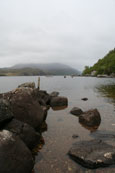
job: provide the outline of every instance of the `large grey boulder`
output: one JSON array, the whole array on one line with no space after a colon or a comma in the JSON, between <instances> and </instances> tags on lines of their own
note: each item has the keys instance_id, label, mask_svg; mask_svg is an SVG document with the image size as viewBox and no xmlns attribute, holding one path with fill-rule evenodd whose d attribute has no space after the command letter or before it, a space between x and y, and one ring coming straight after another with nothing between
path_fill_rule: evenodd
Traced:
<instances>
[{"instance_id":1,"label":"large grey boulder","mask_svg":"<svg viewBox=\"0 0 115 173\"><path fill-rule=\"evenodd\" d=\"M60 93L56 91L52 91L54 92L50 93L50 96L53 97L57 97L59 94Z\"/></svg>"},{"instance_id":2,"label":"large grey boulder","mask_svg":"<svg viewBox=\"0 0 115 173\"><path fill-rule=\"evenodd\" d=\"M65 97L57 96L59 97L52 97L50 103L51 108L52 107L61 106L67 106L68 104L68 99Z\"/></svg>"},{"instance_id":3,"label":"large grey boulder","mask_svg":"<svg viewBox=\"0 0 115 173\"><path fill-rule=\"evenodd\" d=\"M50 96L46 91L37 89L34 89L33 93L33 97L41 104L39 105L45 106L49 105L50 101Z\"/></svg>"},{"instance_id":4,"label":"large grey boulder","mask_svg":"<svg viewBox=\"0 0 115 173\"><path fill-rule=\"evenodd\" d=\"M26 146L21 140L21 139L15 136L10 132L5 130L4 130L0 132L0 173L31 173L34 165L34 163L32 155L30 151Z\"/></svg>"},{"instance_id":5,"label":"large grey boulder","mask_svg":"<svg viewBox=\"0 0 115 173\"><path fill-rule=\"evenodd\" d=\"M106 143L101 141L102 140L92 140L90 141L82 141L78 142L70 149L69 153L68 153L71 158L75 161L80 164L84 167L92 169L96 168L109 166L115 164L115 147L112 146Z\"/></svg>"},{"instance_id":6,"label":"large grey boulder","mask_svg":"<svg viewBox=\"0 0 115 173\"><path fill-rule=\"evenodd\" d=\"M33 128L28 124L27 124L15 119L14 119L11 121L7 124L5 124L7 125L3 128L10 131L17 136L19 136L26 145L31 149L33 149L33 147L34 147L39 143L40 139L40 134L35 131L34 128Z\"/></svg>"},{"instance_id":7,"label":"large grey boulder","mask_svg":"<svg viewBox=\"0 0 115 173\"><path fill-rule=\"evenodd\" d=\"M101 117L99 111L96 109L92 109L90 110L85 112L79 116L79 122L85 126L94 127L95 126L99 126L101 122Z\"/></svg>"},{"instance_id":8,"label":"large grey boulder","mask_svg":"<svg viewBox=\"0 0 115 173\"><path fill-rule=\"evenodd\" d=\"M69 112L72 114L78 116L82 114L83 112L80 108L76 107L73 107L71 111Z\"/></svg>"},{"instance_id":9,"label":"large grey boulder","mask_svg":"<svg viewBox=\"0 0 115 173\"><path fill-rule=\"evenodd\" d=\"M35 128L39 128L43 121L44 121L45 117L44 112L38 101L34 98L32 94L33 94L33 89L29 88L19 88L15 90L8 93L3 94L1 97L2 97L8 101L9 101L11 109L15 118L25 123L26 123Z\"/></svg>"},{"instance_id":10,"label":"large grey boulder","mask_svg":"<svg viewBox=\"0 0 115 173\"><path fill-rule=\"evenodd\" d=\"M1 128L8 122L12 120L13 116L13 115L8 104L4 99L0 99L0 128Z\"/></svg>"},{"instance_id":11,"label":"large grey boulder","mask_svg":"<svg viewBox=\"0 0 115 173\"><path fill-rule=\"evenodd\" d=\"M35 83L33 82L27 82L29 83L24 83L18 86L18 88L22 88L22 87L26 88L30 88L35 89Z\"/></svg>"}]
</instances>

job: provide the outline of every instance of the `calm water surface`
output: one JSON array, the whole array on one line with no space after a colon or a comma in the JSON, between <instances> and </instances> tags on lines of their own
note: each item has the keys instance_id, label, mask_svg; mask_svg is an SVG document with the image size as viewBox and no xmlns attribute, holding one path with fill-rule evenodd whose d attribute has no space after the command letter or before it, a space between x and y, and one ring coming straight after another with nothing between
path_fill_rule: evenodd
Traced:
<instances>
[{"instance_id":1,"label":"calm water surface","mask_svg":"<svg viewBox=\"0 0 115 173\"><path fill-rule=\"evenodd\" d=\"M69 99L69 104L67 108L62 110L55 111L51 109L49 110L48 115L46 122L48 127L47 131L43 133L43 137L45 142L45 144L36 157L36 162L34 170L35 173L67 173L71 172L84 173L100 173L105 172L109 173L111 169L115 172L115 168L98 169L96 170L89 170L81 167L69 158L67 154L72 145L78 141L83 140L87 140L94 139L95 135L92 134L95 133L102 132L107 133L115 133L115 99L114 95L115 91L113 91L115 87L115 79L109 78L104 78L78 77L73 78L69 77L66 78L62 77L41 77L41 89L46 90L49 92L55 91L59 91L61 96L65 96ZM97 108L100 112L102 121L96 132L92 133L91 129L84 128L83 126L78 123L78 118L74 116L69 113L74 106L80 107L84 111L86 111L93 108ZM20 84L24 82L30 82L35 81L37 86L37 81L38 77L0 77L0 92L6 92L16 88ZM105 86L109 86L109 88L113 87L114 88L109 90L112 91L110 95L108 90L101 88ZM84 97L88 97L88 101L83 101L80 99ZM73 138L72 135L78 135L78 138ZM115 145L115 140L112 140L112 145ZM108 144L111 141L107 140Z\"/></svg>"}]
</instances>

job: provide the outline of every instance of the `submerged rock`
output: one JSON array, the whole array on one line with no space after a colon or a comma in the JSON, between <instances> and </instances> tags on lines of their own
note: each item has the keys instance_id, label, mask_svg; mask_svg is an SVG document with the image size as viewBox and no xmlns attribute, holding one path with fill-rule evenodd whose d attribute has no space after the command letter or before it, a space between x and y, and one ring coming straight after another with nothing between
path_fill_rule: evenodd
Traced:
<instances>
[{"instance_id":1,"label":"submerged rock","mask_svg":"<svg viewBox=\"0 0 115 173\"><path fill-rule=\"evenodd\" d=\"M67 106L68 104L68 99L65 97L57 96L59 97L52 97L50 103L51 108L52 107L61 106Z\"/></svg>"},{"instance_id":2,"label":"submerged rock","mask_svg":"<svg viewBox=\"0 0 115 173\"><path fill-rule=\"evenodd\" d=\"M75 134L71 136L73 137L72 138L76 139L76 138L80 137L79 136Z\"/></svg>"},{"instance_id":3,"label":"submerged rock","mask_svg":"<svg viewBox=\"0 0 115 173\"><path fill-rule=\"evenodd\" d=\"M0 173L31 173L34 165L34 163L31 152L30 151L26 146L21 140L21 139L15 136L10 132L6 130L4 130L0 132Z\"/></svg>"},{"instance_id":4,"label":"submerged rock","mask_svg":"<svg viewBox=\"0 0 115 173\"><path fill-rule=\"evenodd\" d=\"M7 102L5 100L1 99L0 102L0 128L1 128L8 122L12 120L13 116L13 115L9 107Z\"/></svg>"},{"instance_id":5,"label":"submerged rock","mask_svg":"<svg viewBox=\"0 0 115 173\"><path fill-rule=\"evenodd\" d=\"M35 131L29 124L27 124L15 119L12 120L12 121L7 124L4 128L5 129L11 131L14 135L19 136L26 145L31 149L33 149L33 147L34 147L39 143L40 139L40 134Z\"/></svg>"},{"instance_id":6,"label":"submerged rock","mask_svg":"<svg viewBox=\"0 0 115 173\"><path fill-rule=\"evenodd\" d=\"M89 99L87 98L83 98L80 100L86 101Z\"/></svg>"},{"instance_id":7,"label":"submerged rock","mask_svg":"<svg viewBox=\"0 0 115 173\"><path fill-rule=\"evenodd\" d=\"M79 117L79 122L84 125L86 126L93 127L97 126L98 127L99 126L101 122L101 118L100 114L97 109L92 109L90 110L85 112L81 115Z\"/></svg>"},{"instance_id":8,"label":"submerged rock","mask_svg":"<svg viewBox=\"0 0 115 173\"><path fill-rule=\"evenodd\" d=\"M71 111L69 112L72 114L78 116L82 114L83 112L80 108L76 107L73 107Z\"/></svg>"},{"instance_id":9,"label":"submerged rock","mask_svg":"<svg viewBox=\"0 0 115 173\"><path fill-rule=\"evenodd\" d=\"M68 153L71 158L75 161L80 164L84 167L92 169L96 168L109 166L115 164L115 147L112 146L103 142L100 140L93 140L89 141L82 141L78 142L70 149L69 153Z\"/></svg>"},{"instance_id":10,"label":"submerged rock","mask_svg":"<svg viewBox=\"0 0 115 173\"><path fill-rule=\"evenodd\" d=\"M106 130L102 131L99 130L97 131L89 134L94 138L97 139L102 139L103 141L107 140L111 141L109 140L115 140L115 132L113 131L104 131Z\"/></svg>"}]
</instances>

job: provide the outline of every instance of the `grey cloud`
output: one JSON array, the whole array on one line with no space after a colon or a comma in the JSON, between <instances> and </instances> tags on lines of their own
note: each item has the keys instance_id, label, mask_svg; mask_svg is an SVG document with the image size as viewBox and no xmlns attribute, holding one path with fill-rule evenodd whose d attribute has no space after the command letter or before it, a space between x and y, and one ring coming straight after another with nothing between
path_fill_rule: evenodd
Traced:
<instances>
[{"instance_id":1,"label":"grey cloud","mask_svg":"<svg viewBox=\"0 0 115 173\"><path fill-rule=\"evenodd\" d=\"M115 0L98 0L94 1L90 0L44 0L40 1L36 0L1 0L0 3L0 61L0 67L13 65L17 63L36 62L34 63L59 62L68 64L82 71L85 65L93 65L98 59L103 57L108 51L114 48L115 44L115 23L114 19L115 13Z\"/></svg>"}]
</instances>

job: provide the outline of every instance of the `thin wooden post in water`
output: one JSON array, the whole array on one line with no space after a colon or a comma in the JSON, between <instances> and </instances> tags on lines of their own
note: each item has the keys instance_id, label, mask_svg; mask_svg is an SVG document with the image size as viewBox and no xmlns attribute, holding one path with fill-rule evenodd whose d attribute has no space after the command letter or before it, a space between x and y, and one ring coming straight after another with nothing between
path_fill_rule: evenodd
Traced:
<instances>
[{"instance_id":1,"label":"thin wooden post in water","mask_svg":"<svg viewBox=\"0 0 115 173\"><path fill-rule=\"evenodd\" d=\"M40 91L40 77L38 77L38 88Z\"/></svg>"}]
</instances>

